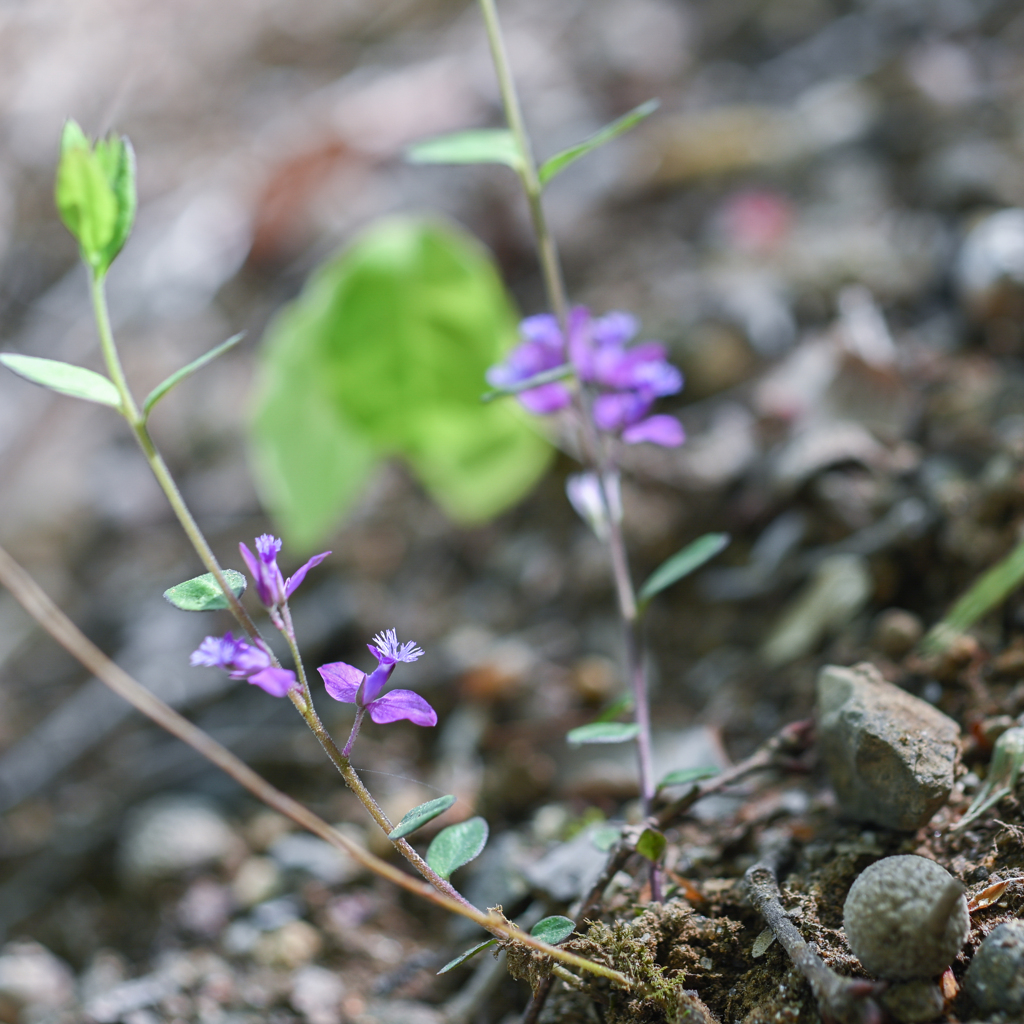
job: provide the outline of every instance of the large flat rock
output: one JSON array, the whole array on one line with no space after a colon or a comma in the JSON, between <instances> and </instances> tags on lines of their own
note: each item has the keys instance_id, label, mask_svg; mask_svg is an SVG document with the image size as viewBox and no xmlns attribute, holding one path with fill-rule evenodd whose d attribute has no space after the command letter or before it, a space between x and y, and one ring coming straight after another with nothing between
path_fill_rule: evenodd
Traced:
<instances>
[{"instance_id":1,"label":"large flat rock","mask_svg":"<svg viewBox=\"0 0 1024 1024\"><path fill-rule=\"evenodd\" d=\"M862 663L853 667L825 666L817 680L817 706L819 749L844 816L896 830L913 831L923 826L946 801L952 788L959 747L959 725L924 701L885 681L873 664Z\"/></svg>"}]
</instances>

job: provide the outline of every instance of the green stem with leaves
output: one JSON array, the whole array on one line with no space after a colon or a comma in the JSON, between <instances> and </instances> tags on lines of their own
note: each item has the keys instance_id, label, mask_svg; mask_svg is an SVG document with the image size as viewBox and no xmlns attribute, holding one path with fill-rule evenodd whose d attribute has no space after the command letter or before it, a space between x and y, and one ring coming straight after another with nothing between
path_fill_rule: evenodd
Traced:
<instances>
[{"instance_id":1,"label":"green stem with leaves","mask_svg":"<svg viewBox=\"0 0 1024 1024\"><path fill-rule=\"evenodd\" d=\"M141 413L127 383L111 327L103 276L90 270L91 295L102 352L110 376L121 397L120 411L132 430L158 483L165 494L180 524L204 565L215 577L235 618L254 642L267 652L275 666L280 667L280 662L266 643L246 610L225 579L223 571L203 533L191 513L166 464L149 434L145 415ZM362 782L347 756L341 752L316 712L301 656L287 610L285 635L295 664L301 692L291 691L288 696L345 781L384 832L389 833L394 826ZM397 839L392 844L437 891L467 907L473 906L450 883L435 872L405 839Z\"/></svg>"},{"instance_id":2,"label":"green stem with leaves","mask_svg":"<svg viewBox=\"0 0 1024 1024\"><path fill-rule=\"evenodd\" d=\"M609 545L618 603L623 625L626 668L635 703L635 720L640 729L637 738L642 814L648 815L655 792L652 759L649 702L646 679L638 637L639 611L620 523L612 513L613 503L606 491L607 457L596 429L581 385L579 398L584 449L598 476L605 514L609 527ZM479 0L507 122L519 152L519 165L516 169L526 197L535 234L541 270L551 308L562 329L564 338L568 336L568 303L556 244L544 213L542 195L543 189L514 81L494 0Z\"/></svg>"}]
</instances>

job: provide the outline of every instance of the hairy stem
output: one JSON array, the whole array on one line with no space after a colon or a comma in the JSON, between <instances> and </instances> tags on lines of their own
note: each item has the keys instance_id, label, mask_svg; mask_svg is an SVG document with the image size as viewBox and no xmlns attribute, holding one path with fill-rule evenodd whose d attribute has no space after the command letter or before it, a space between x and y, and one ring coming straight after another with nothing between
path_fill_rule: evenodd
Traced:
<instances>
[{"instance_id":1,"label":"hairy stem","mask_svg":"<svg viewBox=\"0 0 1024 1024\"><path fill-rule=\"evenodd\" d=\"M154 695L112 661L82 633L54 603L36 581L0 546L0 581L32 618L85 667L117 694L158 725L190 746L230 776L265 804L349 855L367 869L400 887L454 913L469 918L494 935L513 939L566 964L606 977L627 989L630 981L621 973L546 943L511 925L499 913L485 913L465 901L456 901L377 857L337 831L307 808L271 785L229 750Z\"/></svg>"}]
</instances>

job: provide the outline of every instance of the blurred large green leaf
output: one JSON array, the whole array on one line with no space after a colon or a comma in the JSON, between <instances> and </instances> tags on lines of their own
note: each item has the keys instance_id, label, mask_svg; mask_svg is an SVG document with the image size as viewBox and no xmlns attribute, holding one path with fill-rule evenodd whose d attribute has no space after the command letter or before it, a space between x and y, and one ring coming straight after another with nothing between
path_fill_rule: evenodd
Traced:
<instances>
[{"instance_id":1,"label":"blurred large green leaf","mask_svg":"<svg viewBox=\"0 0 1024 1024\"><path fill-rule=\"evenodd\" d=\"M485 370L516 342L516 316L488 253L459 228L432 220L393 218L374 225L349 248L327 262L313 275L300 297L280 313L267 332L253 437L257 473L266 501L290 540L308 547L330 528L358 494L377 457L402 456L437 502L459 522L481 522L524 497L548 464L552 450L512 403L481 404Z\"/></svg>"}]
</instances>

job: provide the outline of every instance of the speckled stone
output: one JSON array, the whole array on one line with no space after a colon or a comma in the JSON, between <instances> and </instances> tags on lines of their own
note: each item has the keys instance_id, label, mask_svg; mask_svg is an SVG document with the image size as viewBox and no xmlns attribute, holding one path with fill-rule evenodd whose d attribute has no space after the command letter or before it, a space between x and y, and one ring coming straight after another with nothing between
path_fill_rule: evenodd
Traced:
<instances>
[{"instance_id":1,"label":"speckled stone","mask_svg":"<svg viewBox=\"0 0 1024 1024\"><path fill-rule=\"evenodd\" d=\"M975 954L965 976L965 988L970 998L984 1012L1004 1011L1019 1014L1024 1008L1024 921L1014 920L997 926L985 939Z\"/></svg>"},{"instance_id":2,"label":"speckled stone","mask_svg":"<svg viewBox=\"0 0 1024 1024\"><path fill-rule=\"evenodd\" d=\"M962 885L937 863L915 854L884 858L869 867L854 881L844 906L844 927L850 947L868 973L895 981L936 977L955 959L969 934L970 920Z\"/></svg>"},{"instance_id":3,"label":"speckled stone","mask_svg":"<svg viewBox=\"0 0 1024 1024\"><path fill-rule=\"evenodd\" d=\"M817 709L819 749L844 816L898 830L914 831L924 825L948 798L954 781L954 771L959 751L957 723L926 702L885 681L873 664L863 663L853 667L825 666L817 680Z\"/></svg>"}]
</instances>

